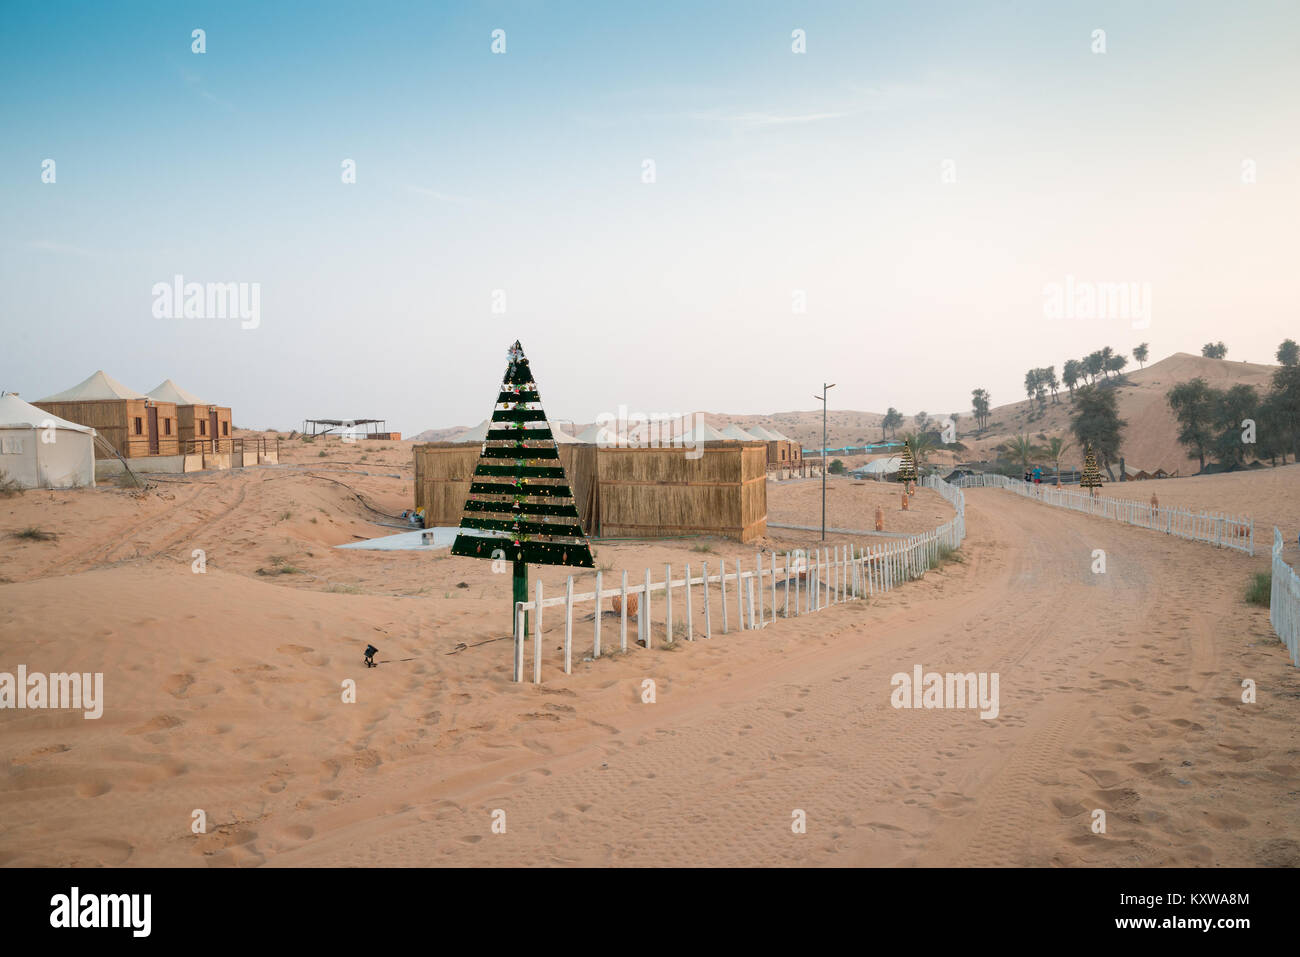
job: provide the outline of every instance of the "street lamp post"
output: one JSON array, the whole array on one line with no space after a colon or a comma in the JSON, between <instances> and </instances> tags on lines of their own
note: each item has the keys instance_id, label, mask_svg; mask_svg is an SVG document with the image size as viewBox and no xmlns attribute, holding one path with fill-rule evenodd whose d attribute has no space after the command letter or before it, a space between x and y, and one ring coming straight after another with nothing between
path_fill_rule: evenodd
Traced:
<instances>
[{"instance_id":1,"label":"street lamp post","mask_svg":"<svg viewBox=\"0 0 1300 957\"><path fill-rule=\"evenodd\" d=\"M835 384L824 384L822 394L814 397L823 402L823 433L822 456L822 521L821 540L824 541L826 536L826 519L825 515L826 493L827 455L827 393Z\"/></svg>"}]
</instances>

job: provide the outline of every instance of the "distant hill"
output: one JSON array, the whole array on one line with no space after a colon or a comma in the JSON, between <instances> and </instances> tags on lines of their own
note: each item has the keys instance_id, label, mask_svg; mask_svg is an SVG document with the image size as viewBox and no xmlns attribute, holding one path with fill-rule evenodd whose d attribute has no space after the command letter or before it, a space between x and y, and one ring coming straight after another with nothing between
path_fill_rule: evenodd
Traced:
<instances>
[{"instance_id":1,"label":"distant hill","mask_svg":"<svg viewBox=\"0 0 1300 957\"><path fill-rule=\"evenodd\" d=\"M1180 352L1142 368L1127 370L1116 385L1119 411L1125 422L1121 451L1128 465L1148 470L1163 469L1185 475L1193 473L1199 465L1177 441L1177 425L1165 397L1173 386L1200 376L1220 390L1241 382L1266 392L1276 366L1210 358ZM982 436L974 436L974 417L968 408L958 410L957 437L969 450L960 454L937 452L930 457L935 464L993 459L999 445L1024 432L1037 444L1057 434L1074 443L1068 431L1071 402L1068 390L1062 388L1041 419L1029 419L1037 404L1025 399L991 408L988 428ZM706 423L721 430L732 423L744 429L757 425L786 435L809 449L819 448L822 440L822 411L818 409L754 415L703 412ZM827 443L832 449L881 441L882 412L830 409L827 414ZM414 437L416 441L442 441L466 427L430 430ZM935 428L954 410L928 409ZM1062 465L1081 465L1082 451L1072 447ZM914 417L907 413L898 434L915 429ZM576 434L586 428L589 423L577 423L570 430ZM850 466L864 459L856 457L844 459Z\"/></svg>"},{"instance_id":2,"label":"distant hill","mask_svg":"<svg viewBox=\"0 0 1300 957\"><path fill-rule=\"evenodd\" d=\"M470 428L470 426L458 426L456 427L437 429L428 429L408 438L415 442L435 442L446 441L453 436L463 432Z\"/></svg>"}]
</instances>

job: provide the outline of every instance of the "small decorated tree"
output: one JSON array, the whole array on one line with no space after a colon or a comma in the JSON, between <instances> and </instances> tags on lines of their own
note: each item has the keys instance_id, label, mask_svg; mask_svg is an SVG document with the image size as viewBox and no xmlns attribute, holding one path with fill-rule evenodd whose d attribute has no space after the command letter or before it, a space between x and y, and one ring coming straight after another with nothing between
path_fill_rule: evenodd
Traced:
<instances>
[{"instance_id":1,"label":"small decorated tree","mask_svg":"<svg viewBox=\"0 0 1300 957\"><path fill-rule=\"evenodd\" d=\"M1102 486L1102 480L1091 443L1088 443L1085 450L1084 465L1080 480L1080 487L1089 489L1089 495L1095 495L1095 490Z\"/></svg>"},{"instance_id":2,"label":"small decorated tree","mask_svg":"<svg viewBox=\"0 0 1300 957\"><path fill-rule=\"evenodd\" d=\"M576 505L526 357L518 340L508 351L509 362L470 488L470 494L451 551L453 555L512 561L513 567L512 624L514 603L528 600L527 565L532 564L594 568L590 547L582 529Z\"/></svg>"},{"instance_id":3,"label":"small decorated tree","mask_svg":"<svg viewBox=\"0 0 1300 957\"><path fill-rule=\"evenodd\" d=\"M909 442L905 441L903 447L897 480L906 484L906 487L910 489L910 483L915 482L918 476L915 457Z\"/></svg>"}]
</instances>

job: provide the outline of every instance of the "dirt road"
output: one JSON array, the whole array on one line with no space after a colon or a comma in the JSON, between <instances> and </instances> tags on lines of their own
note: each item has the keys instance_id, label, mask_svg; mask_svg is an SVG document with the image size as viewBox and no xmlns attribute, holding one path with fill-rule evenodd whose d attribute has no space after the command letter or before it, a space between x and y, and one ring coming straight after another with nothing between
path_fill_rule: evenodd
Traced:
<instances>
[{"instance_id":1,"label":"dirt road","mask_svg":"<svg viewBox=\"0 0 1300 957\"><path fill-rule=\"evenodd\" d=\"M1239 603L1243 561L1228 553L982 490L968 494L970 538L965 565L904 588L869 607L845 606L807 620L826 632L678 691L668 670L645 674L659 682L657 703L630 707L617 728L568 753L542 754L502 776L479 772L413 784L409 810L377 817L364 814L275 859L275 863L637 864L642 865L1035 865L1300 864L1296 804L1300 780L1300 683L1260 614ZM959 710L897 710L889 705L890 677L918 665L938 671L999 672L1002 710L995 721ZM1258 682L1258 704L1240 702L1242 678ZM506 834L491 834L488 824L493 810L505 811ZM791 833L794 810L806 811L807 834ZM1094 808L1106 813L1106 833L1092 833ZM1094 549L1106 550L1106 572L1094 575ZM571 700L562 690L550 689L557 704Z\"/></svg>"}]
</instances>

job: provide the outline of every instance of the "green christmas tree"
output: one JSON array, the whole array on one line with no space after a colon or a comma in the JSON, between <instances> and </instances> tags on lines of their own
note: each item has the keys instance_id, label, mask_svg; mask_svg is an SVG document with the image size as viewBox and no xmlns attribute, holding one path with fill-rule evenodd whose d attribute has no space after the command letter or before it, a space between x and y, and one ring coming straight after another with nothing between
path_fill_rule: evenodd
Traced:
<instances>
[{"instance_id":1,"label":"green christmas tree","mask_svg":"<svg viewBox=\"0 0 1300 957\"><path fill-rule=\"evenodd\" d=\"M508 351L509 361L464 511L451 551L453 555L512 561L514 577L513 602L528 601L527 568L528 564L594 568L594 563L574 499L526 357L518 340Z\"/></svg>"},{"instance_id":2,"label":"green christmas tree","mask_svg":"<svg viewBox=\"0 0 1300 957\"><path fill-rule=\"evenodd\" d=\"M917 480L917 471L914 456L909 443L905 441L904 443L897 480L901 482L913 482Z\"/></svg>"},{"instance_id":3,"label":"green christmas tree","mask_svg":"<svg viewBox=\"0 0 1300 957\"><path fill-rule=\"evenodd\" d=\"M1102 487L1102 478L1096 462L1096 457L1090 442L1085 449L1084 465L1080 480L1080 487L1090 489L1095 489Z\"/></svg>"}]
</instances>

